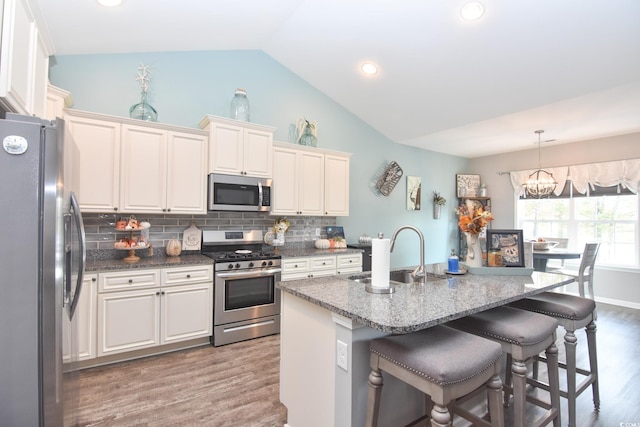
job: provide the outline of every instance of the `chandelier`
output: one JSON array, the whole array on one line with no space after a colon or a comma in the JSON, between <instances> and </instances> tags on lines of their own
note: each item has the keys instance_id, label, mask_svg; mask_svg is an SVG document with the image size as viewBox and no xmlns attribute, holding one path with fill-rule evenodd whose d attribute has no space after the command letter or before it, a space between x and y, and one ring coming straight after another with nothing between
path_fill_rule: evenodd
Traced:
<instances>
[{"instance_id":1,"label":"chandelier","mask_svg":"<svg viewBox=\"0 0 640 427\"><path fill-rule=\"evenodd\" d=\"M527 195L531 197L538 198L547 197L556 189L557 183L552 174L542 169L541 170L540 151L540 143L541 135L545 130L536 130L535 133L538 134L538 151L539 169L531 174L524 186Z\"/></svg>"}]
</instances>

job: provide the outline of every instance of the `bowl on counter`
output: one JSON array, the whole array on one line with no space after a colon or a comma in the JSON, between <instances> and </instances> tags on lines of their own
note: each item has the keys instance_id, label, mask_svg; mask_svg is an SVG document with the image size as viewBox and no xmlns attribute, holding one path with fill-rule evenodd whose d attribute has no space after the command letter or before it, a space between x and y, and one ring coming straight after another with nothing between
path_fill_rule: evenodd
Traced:
<instances>
[{"instance_id":1,"label":"bowl on counter","mask_svg":"<svg viewBox=\"0 0 640 427\"><path fill-rule=\"evenodd\" d=\"M549 241L540 242L538 241L533 241L533 249L536 250L548 250L557 246L559 242Z\"/></svg>"}]
</instances>

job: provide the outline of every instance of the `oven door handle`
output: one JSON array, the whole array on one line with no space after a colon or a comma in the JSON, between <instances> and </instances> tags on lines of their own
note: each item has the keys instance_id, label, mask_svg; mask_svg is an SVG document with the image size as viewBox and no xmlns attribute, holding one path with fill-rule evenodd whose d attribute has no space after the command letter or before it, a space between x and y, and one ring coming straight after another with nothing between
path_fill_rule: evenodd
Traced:
<instances>
[{"instance_id":1,"label":"oven door handle","mask_svg":"<svg viewBox=\"0 0 640 427\"><path fill-rule=\"evenodd\" d=\"M270 269L257 271L241 272L236 271L232 272L216 272L215 276L219 278L228 278L251 277L259 277L270 276L281 272L281 268L273 268L275 269Z\"/></svg>"}]
</instances>

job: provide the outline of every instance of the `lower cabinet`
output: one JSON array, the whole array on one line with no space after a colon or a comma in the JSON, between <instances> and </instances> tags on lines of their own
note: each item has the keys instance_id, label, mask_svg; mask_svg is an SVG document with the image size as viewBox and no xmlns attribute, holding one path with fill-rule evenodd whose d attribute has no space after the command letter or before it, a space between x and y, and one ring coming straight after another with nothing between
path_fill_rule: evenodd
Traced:
<instances>
[{"instance_id":1,"label":"lower cabinet","mask_svg":"<svg viewBox=\"0 0 640 427\"><path fill-rule=\"evenodd\" d=\"M356 273L362 271L362 257L361 253L350 253L338 255L322 255L307 257L285 257L282 261L282 265L281 280L284 281L327 276L346 273Z\"/></svg>"},{"instance_id":2,"label":"lower cabinet","mask_svg":"<svg viewBox=\"0 0 640 427\"><path fill-rule=\"evenodd\" d=\"M213 265L200 265L194 266L155 270L134 270L102 273L98 275L97 332L98 340L97 357L158 346L191 339L206 337L212 335L213 295Z\"/></svg>"},{"instance_id":3,"label":"lower cabinet","mask_svg":"<svg viewBox=\"0 0 640 427\"><path fill-rule=\"evenodd\" d=\"M77 332L78 342L74 343L67 340L63 340L63 362L71 362L71 346L77 345L79 361L91 359L96 357L96 332L97 278L97 274L86 274L84 278L75 314L77 318ZM62 324L64 331L63 335L66 336L71 333L71 323L65 309L62 314L63 317Z\"/></svg>"}]
</instances>

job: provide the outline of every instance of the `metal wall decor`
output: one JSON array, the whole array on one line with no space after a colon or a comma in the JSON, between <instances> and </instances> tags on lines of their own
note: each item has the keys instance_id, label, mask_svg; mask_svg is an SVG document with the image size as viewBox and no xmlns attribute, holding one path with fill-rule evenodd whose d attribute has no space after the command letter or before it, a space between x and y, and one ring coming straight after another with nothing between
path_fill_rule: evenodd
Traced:
<instances>
[{"instance_id":1,"label":"metal wall decor","mask_svg":"<svg viewBox=\"0 0 640 427\"><path fill-rule=\"evenodd\" d=\"M403 174L403 170L395 161L391 161L379 178L376 183L376 187L381 194L387 196L392 192L396 185L399 181Z\"/></svg>"}]
</instances>

